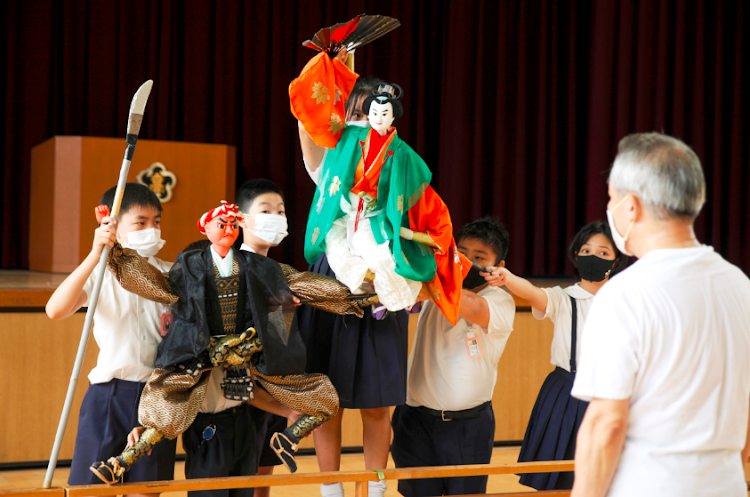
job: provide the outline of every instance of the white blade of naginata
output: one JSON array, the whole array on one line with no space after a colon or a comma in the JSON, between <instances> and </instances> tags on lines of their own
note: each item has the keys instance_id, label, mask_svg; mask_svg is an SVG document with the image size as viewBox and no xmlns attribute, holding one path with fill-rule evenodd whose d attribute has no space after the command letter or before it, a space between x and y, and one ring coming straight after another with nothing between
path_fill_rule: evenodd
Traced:
<instances>
[{"instance_id":1,"label":"white blade of naginata","mask_svg":"<svg viewBox=\"0 0 750 497\"><path fill-rule=\"evenodd\" d=\"M148 80L143 83L134 95L131 103L130 110L129 114L138 114L142 115L144 113L146 104L152 88L153 84L153 80Z\"/></svg>"},{"instance_id":2,"label":"white blade of naginata","mask_svg":"<svg viewBox=\"0 0 750 497\"><path fill-rule=\"evenodd\" d=\"M153 80L146 80L137 91L134 95L130 107L127 134L138 135L146 104L153 85Z\"/></svg>"}]
</instances>

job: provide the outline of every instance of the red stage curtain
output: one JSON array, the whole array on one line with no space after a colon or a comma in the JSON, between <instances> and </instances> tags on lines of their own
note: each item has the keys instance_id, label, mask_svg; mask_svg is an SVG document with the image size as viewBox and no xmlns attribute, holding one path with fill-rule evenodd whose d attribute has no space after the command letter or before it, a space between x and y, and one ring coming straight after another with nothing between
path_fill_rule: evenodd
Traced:
<instances>
[{"instance_id":1,"label":"red stage curtain","mask_svg":"<svg viewBox=\"0 0 750 497\"><path fill-rule=\"evenodd\" d=\"M531 275L574 274L564 249L579 227L593 219L605 219L606 175L621 137L635 131L663 130L690 143L704 162L709 199L696 225L699 238L746 271L750 271L750 203L746 191L750 185L750 96L750 30L750 8L740 2L690 1L460 1L450 2L389 0L309 1L162 1L5 0L0 7L1 156L2 160L0 268L28 267L28 229L45 229L50 219L28 219L29 197L30 148L54 135L124 136L128 107L133 93L146 78L156 80L141 133L142 138L232 144L238 149L237 182L268 175L286 191L291 235L272 255L303 267L302 236L314 187L303 169L294 120L288 108L287 85L315 52L300 45L320 28L363 12L390 15L401 19L402 27L357 52L357 71L396 82L405 89L405 114L397 123L400 135L422 155L435 173L434 187L449 206L455 227L488 213L501 217L512 235L508 264L516 273ZM120 164L102 164L101 172L116 181Z\"/></svg>"}]
</instances>

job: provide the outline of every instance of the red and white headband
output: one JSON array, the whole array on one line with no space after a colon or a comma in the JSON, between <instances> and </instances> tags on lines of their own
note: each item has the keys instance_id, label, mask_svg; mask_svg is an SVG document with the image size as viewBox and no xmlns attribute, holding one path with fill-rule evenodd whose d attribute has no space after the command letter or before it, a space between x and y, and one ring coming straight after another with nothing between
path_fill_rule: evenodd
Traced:
<instances>
[{"instance_id":1,"label":"red and white headband","mask_svg":"<svg viewBox=\"0 0 750 497\"><path fill-rule=\"evenodd\" d=\"M210 221L219 216L234 217L240 220L243 219L242 213L235 204L230 204L223 200L221 201L221 206L220 206L203 214L197 223L198 230L203 234L205 234L205 227Z\"/></svg>"}]
</instances>

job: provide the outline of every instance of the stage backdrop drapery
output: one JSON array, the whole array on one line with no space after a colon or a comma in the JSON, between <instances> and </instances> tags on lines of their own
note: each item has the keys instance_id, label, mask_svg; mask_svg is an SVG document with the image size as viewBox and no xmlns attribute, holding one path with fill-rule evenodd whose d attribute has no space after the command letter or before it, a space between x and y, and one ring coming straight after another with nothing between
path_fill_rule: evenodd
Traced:
<instances>
[{"instance_id":1,"label":"stage backdrop drapery","mask_svg":"<svg viewBox=\"0 0 750 497\"><path fill-rule=\"evenodd\" d=\"M28 268L28 229L46 229L50 219L28 219L29 198L30 148L55 135L124 137L130 100L137 87L149 77L155 80L141 133L141 138L229 144L237 147L237 184L254 177L268 176L286 192L291 236L271 255L303 267L302 236L314 187L302 165L295 122L288 108L287 85L315 52L300 45L320 28L364 12L398 17L403 26L357 52L357 71L398 83L404 88L404 116L396 122L401 137L423 156L434 172L434 185L451 210L455 227L488 213L501 217L512 235L508 264L517 273L531 275L574 274L564 249L579 227L591 220L605 219L606 175L621 137L635 131L663 130L692 144L704 164L709 199L697 223L698 236L748 273L750 267L750 203L750 144L750 29L750 7L741 2L656 0L648 1L415 1L393 0L177 1L5 0L0 7L1 156L2 160L0 268ZM116 181L120 164L102 164L101 172Z\"/></svg>"}]
</instances>

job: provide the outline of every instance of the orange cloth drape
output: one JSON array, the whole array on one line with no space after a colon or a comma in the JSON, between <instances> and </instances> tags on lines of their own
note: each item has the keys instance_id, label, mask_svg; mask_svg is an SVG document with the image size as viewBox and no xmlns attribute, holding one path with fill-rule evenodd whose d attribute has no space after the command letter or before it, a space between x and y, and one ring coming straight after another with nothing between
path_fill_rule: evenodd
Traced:
<instances>
[{"instance_id":1,"label":"orange cloth drape","mask_svg":"<svg viewBox=\"0 0 750 497\"><path fill-rule=\"evenodd\" d=\"M332 59L323 51L307 63L298 77L289 84L290 105L291 111L295 118L302 122L305 128L317 145L327 148L335 148L344 127L346 113L345 104L359 75L352 71L337 59Z\"/></svg>"},{"instance_id":2,"label":"orange cloth drape","mask_svg":"<svg viewBox=\"0 0 750 497\"><path fill-rule=\"evenodd\" d=\"M465 256L458 251L453 236L453 228L448 208L431 186L426 189L417 202L409 211L410 230L428 233L432 239L441 249L435 252L437 271L434 279L426 285L432 294L432 299L451 323L455 325L458 319L463 279L471 268L471 264Z\"/></svg>"}]
</instances>

